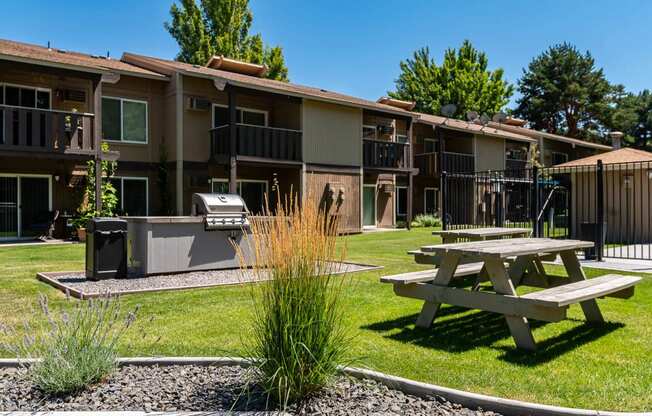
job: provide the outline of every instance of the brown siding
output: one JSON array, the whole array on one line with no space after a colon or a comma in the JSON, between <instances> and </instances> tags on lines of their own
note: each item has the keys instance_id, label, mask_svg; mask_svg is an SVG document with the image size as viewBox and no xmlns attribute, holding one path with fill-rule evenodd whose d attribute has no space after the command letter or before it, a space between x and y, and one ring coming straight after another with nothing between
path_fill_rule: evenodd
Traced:
<instances>
[{"instance_id":1,"label":"brown siding","mask_svg":"<svg viewBox=\"0 0 652 416\"><path fill-rule=\"evenodd\" d=\"M330 212L334 212L340 215L340 223L341 231L345 233L361 232L360 189L360 176L355 174L324 172L311 171L306 174L306 191L309 196L313 198L318 198L322 206L329 203L327 191L329 187L333 188L338 194L340 188L344 188L344 200L339 203L333 203Z\"/></svg>"},{"instance_id":2,"label":"brown siding","mask_svg":"<svg viewBox=\"0 0 652 416\"><path fill-rule=\"evenodd\" d=\"M395 183L394 176L390 174L377 174L365 173L364 178L364 185L375 185L376 189L376 225L379 227L384 227L389 228L395 225L394 217L395 207L395 190L388 192L384 189L387 189L382 185L394 185Z\"/></svg>"},{"instance_id":3,"label":"brown siding","mask_svg":"<svg viewBox=\"0 0 652 416\"><path fill-rule=\"evenodd\" d=\"M505 169L505 139L497 138L486 136L477 136L475 140L475 171L501 170Z\"/></svg>"},{"instance_id":4,"label":"brown siding","mask_svg":"<svg viewBox=\"0 0 652 416\"><path fill-rule=\"evenodd\" d=\"M308 100L304 100L303 109L303 159L307 163L348 166L360 166L362 161L362 121L361 110L338 105L322 103Z\"/></svg>"}]
</instances>

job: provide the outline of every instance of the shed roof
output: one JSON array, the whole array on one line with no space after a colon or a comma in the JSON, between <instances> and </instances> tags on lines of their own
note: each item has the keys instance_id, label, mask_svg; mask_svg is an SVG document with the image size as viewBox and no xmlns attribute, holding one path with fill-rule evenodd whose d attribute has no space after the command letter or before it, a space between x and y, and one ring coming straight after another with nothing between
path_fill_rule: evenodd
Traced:
<instances>
[{"instance_id":1,"label":"shed roof","mask_svg":"<svg viewBox=\"0 0 652 416\"><path fill-rule=\"evenodd\" d=\"M158 79L167 79L165 75L115 59L52 48L8 40L0 39L0 59L69 69L83 72L100 73L113 73L130 75Z\"/></svg>"},{"instance_id":2,"label":"shed roof","mask_svg":"<svg viewBox=\"0 0 652 416\"><path fill-rule=\"evenodd\" d=\"M481 135L495 137L512 140L530 142L536 142L536 140L528 136L494 128L489 126L484 126L470 122L467 122L462 120L427 114L421 113L415 113L419 116L417 122L421 122L423 123L450 129L460 131Z\"/></svg>"},{"instance_id":3,"label":"shed roof","mask_svg":"<svg viewBox=\"0 0 652 416\"><path fill-rule=\"evenodd\" d=\"M603 164L612 164L632 162L652 162L652 153L634 148L622 148L613 151L587 157L567 162L554 166L556 168L562 168L582 166L596 166L599 159L602 160Z\"/></svg>"},{"instance_id":4,"label":"shed roof","mask_svg":"<svg viewBox=\"0 0 652 416\"><path fill-rule=\"evenodd\" d=\"M499 129L527 136L533 138L543 138L568 143L574 146L578 146L601 150L612 150L614 147L605 144L595 143L579 139L559 135L524 127L502 123L490 122L489 126Z\"/></svg>"}]
</instances>

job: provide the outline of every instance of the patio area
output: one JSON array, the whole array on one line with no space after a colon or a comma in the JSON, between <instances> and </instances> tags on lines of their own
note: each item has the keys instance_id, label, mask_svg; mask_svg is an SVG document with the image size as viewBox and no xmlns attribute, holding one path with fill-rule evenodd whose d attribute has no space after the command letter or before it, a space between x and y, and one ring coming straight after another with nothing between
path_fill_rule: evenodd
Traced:
<instances>
[{"instance_id":1,"label":"patio area","mask_svg":"<svg viewBox=\"0 0 652 416\"><path fill-rule=\"evenodd\" d=\"M597 326L586 323L580 306L570 306L566 320L552 324L533 320L531 326L538 348L534 353L518 351L503 317L497 314L443 305L437 319L429 330L414 326L422 302L396 297L391 286L378 283L380 276L422 270L429 267L417 264L405 253L416 247L438 244L442 239L432 235L432 229L415 229L411 231L363 234L341 238L347 245L347 261L383 266L382 270L364 271L350 275L345 297L345 323L353 338L354 364L403 377L469 391L522 400L563 406L633 411L650 410L652 403L649 388L652 377L652 345L648 342L652 334L649 323L652 318L652 276L640 274L643 278L632 299L600 299L600 307L607 322ZM185 291L135 294L122 297L126 308L142 304L142 316L155 318L145 323L145 330L155 336L145 339L137 336L129 337L121 347L121 354L133 356L209 356L241 354L241 341L247 329L242 327L251 313L251 295L248 287L228 286ZM43 270L63 271L83 269L84 245L0 247L0 304L6 305L0 313L0 323L16 324L31 315L39 292L49 295L52 309L58 309L65 301L63 293L36 279L36 273ZM556 265L545 264L548 274L564 276L563 269ZM586 267L586 276L592 278L612 272ZM519 295L529 293L529 288L518 288ZM151 340L160 336L158 343Z\"/></svg>"}]
</instances>

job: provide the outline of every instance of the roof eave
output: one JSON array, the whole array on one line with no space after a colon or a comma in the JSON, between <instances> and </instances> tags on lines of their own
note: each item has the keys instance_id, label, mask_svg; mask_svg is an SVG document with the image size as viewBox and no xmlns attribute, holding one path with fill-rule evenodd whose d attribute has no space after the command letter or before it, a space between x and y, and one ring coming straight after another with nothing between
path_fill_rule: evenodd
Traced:
<instances>
[{"instance_id":1,"label":"roof eave","mask_svg":"<svg viewBox=\"0 0 652 416\"><path fill-rule=\"evenodd\" d=\"M106 69L92 68L85 66L69 64L24 57L0 53L0 59L15 62L24 63L43 66L61 69L65 69L101 75L115 72Z\"/></svg>"}]
</instances>

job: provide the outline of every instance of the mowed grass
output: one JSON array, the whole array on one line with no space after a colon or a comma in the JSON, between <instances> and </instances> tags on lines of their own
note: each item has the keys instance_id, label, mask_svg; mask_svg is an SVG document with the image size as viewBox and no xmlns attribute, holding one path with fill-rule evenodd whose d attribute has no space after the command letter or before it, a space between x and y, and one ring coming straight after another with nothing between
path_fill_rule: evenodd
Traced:
<instances>
[{"instance_id":1,"label":"mowed grass","mask_svg":"<svg viewBox=\"0 0 652 416\"><path fill-rule=\"evenodd\" d=\"M571 319L558 323L531 322L540 349L535 354L516 351L503 317L494 314L445 306L432 328L425 330L413 326L422 303L393 295L392 286L378 283L380 275L421 269L405 252L421 245L439 242L428 229L356 235L343 238L349 260L385 266L381 270L350 275L346 297L346 325L354 336L353 347L357 365L417 380L469 391L546 404L605 410L650 411L652 407L652 276L647 276L637 287L635 296L628 300L608 298L598 301L608 323L601 325L585 325L579 306L572 306L568 312ZM132 335L121 347L124 355L180 355L203 356L240 354L243 338L248 336L251 305L250 287L245 286L123 296L123 301L128 306L142 305L141 317L148 336ZM84 249L82 245L0 248L0 323L18 324L33 316L38 294L48 294L55 309L66 300L62 293L35 279L36 271L82 270ZM594 277L609 272L587 269L587 276ZM552 274L563 274L561 267L547 266Z\"/></svg>"}]
</instances>

